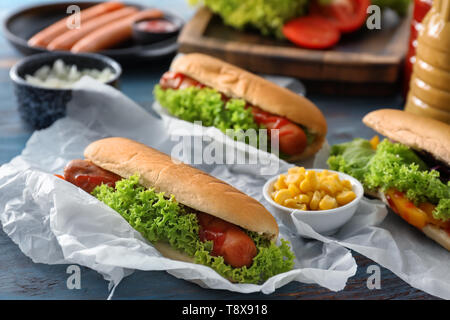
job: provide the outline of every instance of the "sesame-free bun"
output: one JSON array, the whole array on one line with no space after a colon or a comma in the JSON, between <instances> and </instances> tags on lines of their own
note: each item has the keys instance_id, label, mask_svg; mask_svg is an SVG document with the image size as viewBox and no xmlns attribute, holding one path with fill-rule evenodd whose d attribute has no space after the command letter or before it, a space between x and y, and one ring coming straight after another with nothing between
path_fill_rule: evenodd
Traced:
<instances>
[{"instance_id":1,"label":"sesame-free bun","mask_svg":"<svg viewBox=\"0 0 450 320\"><path fill-rule=\"evenodd\" d=\"M170 70L184 74L196 80L205 85L215 89L229 97L242 99L257 107L267 112L284 117L309 129L309 131L317 136L313 143L300 155L293 156L289 161L301 160L315 154L321 147L325 139L327 131L327 125L325 117L315 104L306 98L247 71L218 59L207 55L196 53L181 56L173 61Z\"/></svg>"},{"instance_id":2,"label":"sesame-free bun","mask_svg":"<svg viewBox=\"0 0 450 320\"><path fill-rule=\"evenodd\" d=\"M450 165L450 126L440 121L399 110L391 109L379 109L368 114L362 119L365 124L381 134L395 141L399 142L417 150L424 150L430 153L437 159L449 165Z\"/></svg>"},{"instance_id":3,"label":"sesame-free bun","mask_svg":"<svg viewBox=\"0 0 450 320\"><path fill-rule=\"evenodd\" d=\"M368 114L362 119L365 124L381 134L395 141L403 144L417 150L424 150L430 153L437 159L450 166L450 126L442 122L403 111L394 109L379 109ZM431 224L428 224L420 230L426 235L448 250L450 251L450 236L448 232L439 226ZM377 196L382 199L389 207L390 205L383 195Z\"/></svg>"},{"instance_id":4,"label":"sesame-free bun","mask_svg":"<svg viewBox=\"0 0 450 320\"><path fill-rule=\"evenodd\" d=\"M85 158L101 168L112 172L124 178L128 178L133 175L138 174L140 178L140 182L144 187L153 188L158 192L164 192L168 196L173 195L178 202L188 207L217 217L246 229L263 235L272 240L276 239L278 235L278 226L274 218L261 203L224 182L190 166L172 159L167 155L145 145L129 139L116 137L98 140L90 144L84 151Z\"/></svg>"}]
</instances>

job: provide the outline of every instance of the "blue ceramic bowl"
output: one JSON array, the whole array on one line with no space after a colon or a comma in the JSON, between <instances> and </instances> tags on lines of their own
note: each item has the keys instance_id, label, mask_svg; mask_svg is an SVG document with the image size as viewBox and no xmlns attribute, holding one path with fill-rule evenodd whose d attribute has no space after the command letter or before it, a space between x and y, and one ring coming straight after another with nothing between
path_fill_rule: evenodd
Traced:
<instances>
[{"instance_id":1,"label":"blue ceramic bowl","mask_svg":"<svg viewBox=\"0 0 450 320\"><path fill-rule=\"evenodd\" d=\"M121 66L117 62L110 58L97 54L74 54L62 52L56 53L45 53L37 54L24 58L11 68L10 72L10 76L14 84L14 88L18 106L18 110L22 119L35 129L42 129L48 127L56 120L65 116L67 103L72 99L72 89L50 88L45 88L29 83L25 80L25 76L34 74L38 69L45 65L52 66L55 60L62 59L66 65L75 65L80 69L88 68L102 70L107 67L111 69L115 76L107 84L118 87L118 81L122 72Z\"/></svg>"}]
</instances>

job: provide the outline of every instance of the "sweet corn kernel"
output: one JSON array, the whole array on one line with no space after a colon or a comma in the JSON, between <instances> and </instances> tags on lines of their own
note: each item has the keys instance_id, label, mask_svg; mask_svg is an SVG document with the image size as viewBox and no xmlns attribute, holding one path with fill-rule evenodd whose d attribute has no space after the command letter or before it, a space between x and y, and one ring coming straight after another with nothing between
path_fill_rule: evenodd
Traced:
<instances>
[{"instance_id":1,"label":"sweet corn kernel","mask_svg":"<svg viewBox=\"0 0 450 320\"><path fill-rule=\"evenodd\" d=\"M298 202L294 199L288 199L284 201L284 205L291 208L295 208L297 206Z\"/></svg>"},{"instance_id":2,"label":"sweet corn kernel","mask_svg":"<svg viewBox=\"0 0 450 320\"><path fill-rule=\"evenodd\" d=\"M317 210L319 208L319 204L321 199L321 196L319 191L315 191L311 200L309 206L311 210Z\"/></svg>"},{"instance_id":3,"label":"sweet corn kernel","mask_svg":"<svg viewBox=\"0 0 450 320\"><path fill-rule=\"evenodd\" d=\"M356 194L352 191L343 191L336 196L336 200L339 205L342 206L352 201L356 198Z\"/></svg>"},{"instance_id":4,"label":"sweet corn kernel","mask_svg":"<svg viewBox=\"0 0 450 320\"><path fill-rule=\"evenodd\" d=\"M289 190L292 196L293 197L294 197L300 194L301 192L301 191L294 183L290 183L288 186L288 190Z\"/></svg>"},{"instance_id":5,"label":"sweet corn kernel","mask_svg":"<svg viewBox=\"0 0 450 320\"><path fill-rule=\"evenodd\" d=\"M343 190L344 189L341 183L337 181L333 178L329 178L321 183L322 190L326 191L329 195L334 195Z\"/></svg>"},{"instance_id":6,"label":"sweet corn kernel","mask_svg":"<svg viewBox=\"0 0 450 320\"><path fill-rule=\"evenodd\" d=\"M286 189L287 187L286 183L283 181L285 180L280 177L275 183L274 186L275 190L277 190Z\"/></svg>"},{"instance_id":7,"label":"sweet corn kernel","mask_svg":"<svg viewBox=\"0 0 450 320\"><path fill-rule=\"evenodd\" d=\"M310 181L306 179L301 182L300 187L301 191L306 192L304 193L308 192L312 192L314 189L314 188Z\"/></svg>"},{"instance_id":8,"label":"sweet corn kernel","mask_svg":"<svg viewBox=\"0 0 450 320\"><path fill-rule=\"evenodd\" d=\"M333 194L333 190L330 184L327 180L320 180L320 182L319 189L327 193L328 194Z\"/></svg>"},{"instance_id":9,"label":"sweet corn kernel","mask_svg":"<svg viewBox=\"0 0 450 320\"><path fill-rule=\"evenodd\" d=\"M284 205L284 203L287 199L291 198L291 193L286 189L282 189L284 190L279 190L276 194L274 198L275 202L276 202L279 204Z\"/></svg>"},{"instance_id":10,"label":"sweet corn kernel","mask_svg":"<svg viewBox=\"0 0 450 320\"><path fill-rule=\"evenodd\" d=\"M311 181L313 184L317 184L318 179L317 174L315 171L308 171L306 174L306 179Z\"/></svg>"},{"instance_id":11,"label":"sweet corn kernel","mask_svg":"<svg viewBox=\"0 0 450 320\"><path fill-rule=\"evenodd\" d=\"M301 176L305 176L306 175L306 171L304 167L297 167L297 172L295 172L301 175Z\"/></svg>"},{"instance_id":12,"label":"sweet corn kernel","mask_svg":"<svg viewBox=\"0 0 450 320\"><path fill-rule=\"evenodd\" d=\"M335 198L328 196L330 195L326 195L320 200L319 205L319 209L322 210L328 210L333 209L338 207L338 204Z\"/></svg>"},{"instance_id":13,"label":"sweet corn kernel","mask_svg":"<svg viewBox=\"0 0 450 320\"><path fill-rule=\"evenodd\" d=\"M285 182L287 184L299 184L301 181L305 179L305 177L304 176L299 174L300 173L297 173L293 174L289 174L286 179Z\"/></svg>"},{"instance_id":14,"label":"sweet corn kernel","mask_svg":"<svg viewBox=\"0 0 450 320\"><path fill-rule=\"evenodd\" d=\"M303 204L309 204L311 199L312 198L305 194L300 194L299 196L298 194L298 198L297 196L299 202Z\"/></svg>"},{"instance_id":15,"label":"sweet corn kernel","mask_svg":"<svg viewBox=\"0 0 450 320\"><path fill-rule=\"evenodd\" d=\"M323 171L319 173L319 177L320 175L323 179L324 178L331 174L332 173L327 170L323 170Z\"/></svg>"},{"instance_id":16,"label":"sweet corn kernel","mask_svg":"<svg viewBox=\"0 0 450 320\"><path fill-rule=\"evenodd\" d=\"M293 174L297 174L300 168L298 167L291 167L293 168L289 168L288 171L288 175Z\"/></svg>"},{"instance_id":17,"label":"sweet corn kernel","mask_svg":"<svg viewBox=\"0 0 450 320\"><path fill-rule=\"evenodd\" d=\"M348 180L343 180L342 182L341 180L342 186L343 184L344 189L352 190L352 186L350 181Z\"/></svg>"}]
</instances>

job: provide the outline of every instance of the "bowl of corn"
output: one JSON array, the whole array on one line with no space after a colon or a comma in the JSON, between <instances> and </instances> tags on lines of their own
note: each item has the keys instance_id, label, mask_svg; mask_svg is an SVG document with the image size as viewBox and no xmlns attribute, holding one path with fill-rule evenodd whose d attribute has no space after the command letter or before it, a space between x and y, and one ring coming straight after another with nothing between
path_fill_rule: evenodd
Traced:
<instances>
[{"instance_id":1,"label":"bowl of corn","mask_svg":"<svg viewBox=\"0 0 450 320\"><path fill-rule=\"evenodd\" d=\"M340 172L324 169L306 169L302 167L292 167L285 173L274 177L267 181L263 189L263 196L280 216L289 215L291 219L297 219L302 221L309 225L317 232L325 235L329 235L334 233L347 222L350 220L357 210L359 203L364 193L363 187L358 180L346 174Z\"/></svg>"}]
</instances>

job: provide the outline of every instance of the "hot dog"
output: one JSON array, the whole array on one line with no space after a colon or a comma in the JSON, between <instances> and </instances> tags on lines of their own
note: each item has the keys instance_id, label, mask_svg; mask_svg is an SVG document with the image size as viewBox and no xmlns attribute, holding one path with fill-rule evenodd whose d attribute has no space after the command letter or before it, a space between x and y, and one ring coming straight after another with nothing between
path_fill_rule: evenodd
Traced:
<instances>
[{"instance_id":1,"label":"hot dog","mask_svg":"<svg viewBox=\"0 0 450 320\"><path fill-rule=\"evenodd\" d=\"M39 32L32 37L28 41L28 45L32 46L41 47L45 47L54 39L59 36L68 31L67 20L74 16L62 19ZM82 24L85 23L94 18L102 15L109 12L123 8L125 6L119 2L106 2L91 7L83 10L80 13L80 19Z\"/></svg>"},{"instance_id":2,"label":"hot dog","mask_svg":"<svg viewBox=\"0 0 450 320\"><path fill-rule=\"evenodd\" d=\"M242 128L242 120L248 128L267 128L270 136L274 137L271 132L277 130L280 150L287 160L292 162L309 157L317 152L323 144L327 130L326 120L318 108L309 100L246 71L217 59L201 54L187 54L177 59L173 62L169 71L162 76L154 91L156 98L162 107L166 108L174 115L188 121L203 121L208 122L211 115L205 116L205 119L191 117L198 109L205 108L205 105L176 105L192 99L184 99L183 96L195 94L212 97L219 92L224 110L229 110L228 103L234 99L240 99L246 102L238 109L239 115L230 120L226 115L219 120L223 128L223 123L227 122L227 129ZM193 110L186 117L181 113L188 109ZM185 90L189 88L195 88L195 90ZM235 107L232 112L237 112ZM199 100L193 99L194 103Z\"/></svg>"},{"instance_id":3,"label":"hot dog","mask_svg":"<svg viewBox=\"0 0 450 320\"><path fill-rule=\"evenodd\" d=\"M450 126L443 122L399 110L389 109L379 109L368 114L362 119L365 124L388 138L380 142L378 136L371 140L358 139L332 147L328 163L331 169L347 173L357 178L363 183L366 193L382 200L397 214L408 223L423 232L450 252Z\"/></svg>"},{"instance_id":4,"label":"hot dog","mask_svg":"<svg viewBox=\"0 0 450 320\"><path fill-rule=\"evenodd\" d=\"M293 255L286 242L282 241L281 246L276 246L275 241L278 235L278 227L274 218L259 202L223 182L187 165L181 163L175 164L170 157L156 150L134 141L123 138L109 138L93 142L84 150L85 159L75 159L65 167L63 179L85 190L114 209L160 251L166 257L203 264L209 266L231 281L258 283L277 273L290 270L293 265Z\"/></svg>"},{"instance_id":5,"label":"hot dog","mask_svg":"<svg viewBox=\"0 0 450 320\"><path fill-rule=\"evenodd\" d=\"M134 22L143 19L158 18L163 16L163 12L156 9L148 9L131 15L126 17L106 24L85 36L74 44L71 49L71 52L75 53L92 52L98 52L115 46L131 38L132 34L132 26Z\"/></svg>"},{"instance_id":6,"label":"hot dog","mask_svg":"<svg viewBox=\"0 0 450 320\"><path fill-rule=\"evenodd\" d=\"M138 9L133 7L126 7L114 11L110 13L104 14L96 18L83 23L79 29L69 30L54 39L48 44L47 49L52 50L70 50L75 43L87 35L91 32L107 24L126 17L139 11Z\"/></svg>"},{"instance_id":7,"label":"hot dog","mask_svg":"<svg viewBox=\"0 0 450 320\"><path fill-rule=\"evenodd\" d=\"M270 131L275 130L279 130L279 140L281 152L290 156L294 156L303 153L307 146L307 138L304 130L284 117L277 116L264 111L254 106L247 105L246 107L251 109L255 122L265 126ZM204 88L206 86L191 78L182 74L168 71L163 75L160 81L161 88L177 90L192 87ZM222 100L225 102L229 100L228 96L222 95Z\"/></svg>"}]
</instances>

